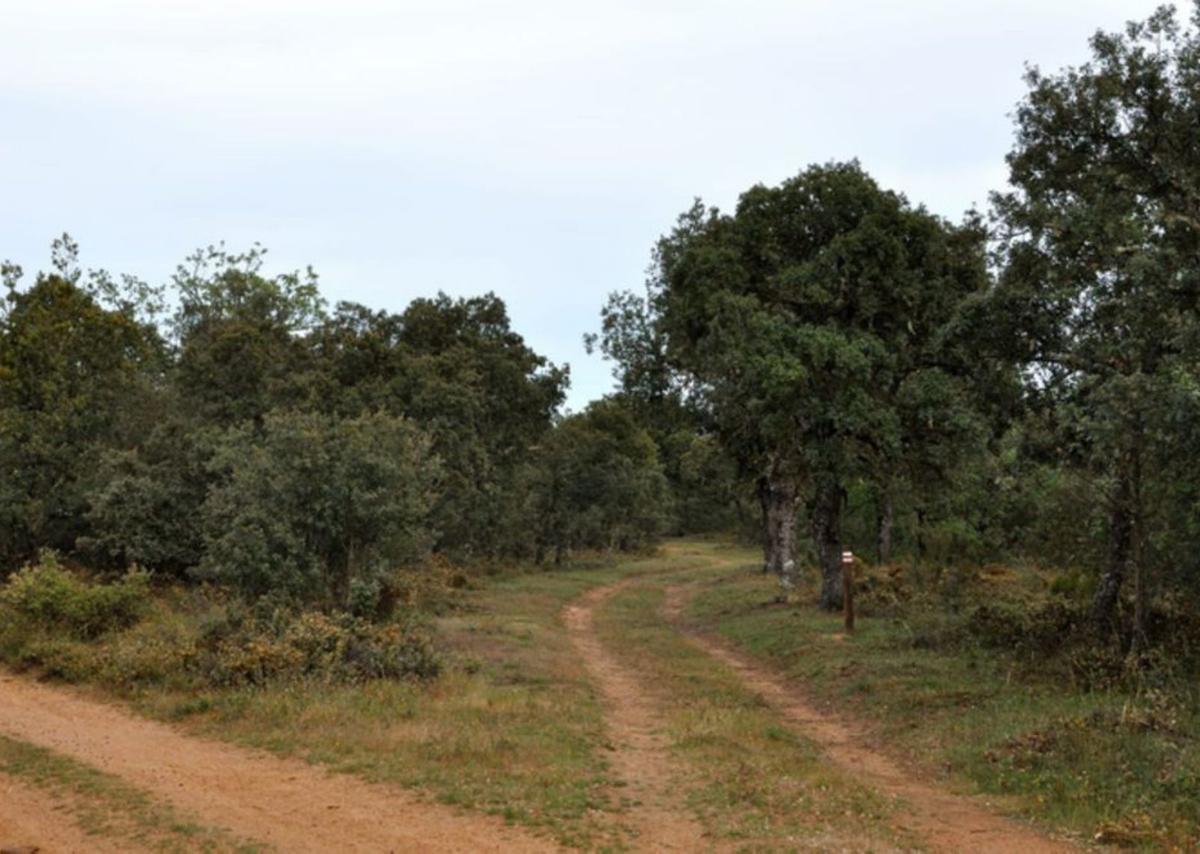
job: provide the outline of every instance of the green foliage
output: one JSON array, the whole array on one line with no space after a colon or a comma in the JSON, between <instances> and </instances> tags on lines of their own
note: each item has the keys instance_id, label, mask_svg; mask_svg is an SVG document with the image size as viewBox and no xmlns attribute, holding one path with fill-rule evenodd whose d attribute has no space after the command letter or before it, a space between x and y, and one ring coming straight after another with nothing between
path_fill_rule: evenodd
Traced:
<instances>
[{"instance_id":1,"label":"green foliage","mask_svg":"<svg viewBox=\"0 0 1200 854\"><path fill-rule=\"evenodd\" d=\"M1062 459L1094 471L1107 518L1108 555L1095 603L1095 617L1106 623L1115 615L1122 583L1131 576L1142 615L1149 584L1146 574L1166 550L1196 569L1195 548L1172 549L1173 532L1166 522L1194 514L1194 480L1174 464L1195 449L1195 377L1200 367L1198 316L1200 224L1196 203L1200 163L1194 155L1195 116L1200 105L1200 30L1181 28L1173 8L1164 7L1144 22L1132 23L1121 33L1096 33L1091 42L1092 60L1049 76L1034 68L1027 75L1029 91L1017 110L1017 144L1008 158L1012 190L993 198L1002 235L1003 273L986 303L981 338L1024 364L1040 400L1055 410Z\"/></svg>"},{"instance_id":2,"label":"green foliage","mask_svg":"<svg viewBox=\"0 0 1200 854\"><path fill-rule=\"evenodd\" d=\"M212 464L221 482L211 490L202 510L205 553L195 572L199 578L227 583L250 597L269 596L345 608L353 596L360 609L386 573L424 556L430 541L427 519L439 470L428 439L407 420L379 413L343 419L315 414L279 412L265 415L260 429L250 426L231 429L219 443Z\"/></svg>"},{"instance_id":3,"label":"green foliage","mask_svg":"<svg viewBox=\"0 0 1200 854\"><path fill-rule=\"evenodd\" d=\"M77 639L92 639L108 632L130 626L145 612L149 590L149 575L141 570L132 570L119 580L111 583L91 583L83 580L63 567L55 553L47 551L42 553L37 563L28 565L10 577L0 590L0 610L11 623L23 622L41 630L64 633Z\"/></svg>"},{"instance_id":4,"label":"green foliage","mask_svg":"<svg viewBox=\"0 0 1200 854\"><path fill-rule=\"evenodd\" d=\"M982 376L995 388L1005 388L1003 371L974 362L968 340L957 329L961 305L986 288L985 231L975 215L956 227L880 187L854 162L809 167L778 187L755 186L742 195L732 216L696 203L658 245L647 299L615 294L605 311L605 350L624 361L621 374L636 396L664 388L655 345L665 341L667 362L687 377L742 479L755 482L767 528L767 562L790 585L793 564L792 531L797 501L809 495L812 532L826 582L826 606L839 598L840 519L847 487L856 477L870 481L886 501L906 477L928 484L942 480L987 433L976 397Z\"/></svg>"},{"instance_id":5,"label":"green foliage","mask_svg":"<svg viewBox=\"0 0 1200 854\"><path fill-rule=\"evenodd\" d=\"M118 438L122 409L137 406L139 372L157 363L159 342L155 332L143 324L133 309L105 307L103 288L75 273L40 275L31 287L19 291L15 277L8 281L8 291L0 301L0 472L0 573L32 555L41 546L72 550L76 536L85 531L85 477L100 445ZM68 273L69 259L60 259Z\"/></svg>"},{"instance_id":6,"label":"green foliage","mask_svg":"<svg viewBox=\"0 0 1200 854\"><path fill-rule=\"evenodd\" d=\"M308 338L317 372L314 407L344 416L379 410L410 418L426 430L443 465L439 491L431 515L436 548L462 558L524 554L533 535L522 513L521 470L552 423L554 412L562 402L568 373L537 354L512 330L504 303L494 295L455 300L441 293L436 298L415 300L402 314L376 313L358 305L344 304Z\"/></svg>"},{"instance_id":7,"label":"green foliage","mask_svg":"<svg viewBox=\"0 0 1200 854\"><path fill-rule=\"evenodd\" d=\"M940 347L938 336L962 298L985 285L981 230L971 220L958 229L876 185L856 163L811 168L777 188L755 187L743 194L733 217L699 206L681 217L680 225L659 249L663 318L677 362L710 387L710 398L727 435L744 435L774 452L786 451L805 472L847 465L866 451L895 455L903 439L900 408L916 411L918 420L930 423L955 405L955 360Z\"/></svg>"},{"instance_id":8,"label":"green foliage","mask_svg":"<svg viewBox=\"0 0 1200 854\"><path fill-rule=\"evenodd\" d=\"M666 482L657 459L657 449L651 437L618 402L606 400L591 404L585 412L565 418L540 446L537 461L530 474L531 511L537 523L538 558L550 549L560 561L571 548L635 549L646 545L660 532L668 517Z\"/></svg>"},{"instance_id":9,"label":"green foliage","mask_svg":"<svg viewBox=\"0 0 1200 854\"><path fill-rule=\"evenodd\" d=\"M105 563L127 564L134 563L182 577L199 562L203 554L202 508L214 479L208 468L213 452L211 437L174 420L153 427L138 448L107 450L101 457L88 494L91 535L79 539L79 549Z\"/></svg>"},{"instance_id":10,"label":"green foliage","mask_svg":"<svg viewBox=\"0 0 1200 854\"><path fill-rule=\"evenodd\" d=\"M733 460L724 451L714 435L681 430L669 435L659 446L666 476L674 497L674 526L677 534L698 533L735 530L739 523L740 498L744 490L739 488L737 473Z\"/></svg>"},{"instance_id":11,"label":"green foliage","mask_svg":"<svg viewBox=\"0 0 1200 854\"><path fill-rule=\"evenodd\" d=\"M179 305L171 324L179 349L175 380L187 410L203 421L225 425L262 417L270 409L298 404L305 395L306 352L298 335L320 323L324 315L315 273L311 269L268 277L261 273L265 251L257 246L245 253L232 255L219 246L197 252L179 267L173 281L179 295Z\"/></svg>"}]
</instances>

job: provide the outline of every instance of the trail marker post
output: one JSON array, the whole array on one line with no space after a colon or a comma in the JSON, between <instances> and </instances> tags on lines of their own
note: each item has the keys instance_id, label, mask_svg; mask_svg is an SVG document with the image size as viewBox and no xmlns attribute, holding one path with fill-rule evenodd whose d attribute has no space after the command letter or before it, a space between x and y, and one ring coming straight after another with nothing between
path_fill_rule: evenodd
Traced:
<instances>
[{"instance_id":1,"label":"trail marker post","mask_svg":"<svg viewBox=\"0 0 1200 854\"><path fill-rule=\"evenodd\" d=\"M843 590L844 620L845 631L849 633L853 632L855 620L853 598L853 566L854 556L852 551L842 551L841 561Z\"/></svg>"}]
</instances>

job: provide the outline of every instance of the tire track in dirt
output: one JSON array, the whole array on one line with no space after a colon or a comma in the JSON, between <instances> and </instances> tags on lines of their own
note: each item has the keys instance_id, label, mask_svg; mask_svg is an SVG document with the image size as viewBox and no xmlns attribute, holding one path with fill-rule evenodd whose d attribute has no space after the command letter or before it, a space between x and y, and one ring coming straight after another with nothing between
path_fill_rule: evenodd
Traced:
<instances>
[{"instance_id":1,"label":"tire track in dirt","mask_svg":"<svg viewBox=\"0 0 1200 854\"><path fill-rule=\"evenodd\" d=\"M0 851L29 849L36 848L40 854L68 854L72 852L95 852L103 854L142 850L130 846L129 842L117 843L89 836L74 823L64 802L43 792L26 786L8 775L0 774Z\"/></svg>"},{"instance_id":2,"label":"tire track in dirt","mask_svg":"<svg viewBox=\"0 0 1200 854\"><path fill-rule=\"evenodd\" d=\"M607 710L605 719L612 744L611 764L629 796L637 802L633 809L632 820L638 832L637 844L640 849L654 851L698 851L713 847L699 823L674 797L672 767L668 740L662 733L663 719L661 710L633 672L623 666L606 650L596 635L593 624L595 610L631 582L620 582L590 591L565 608L563 615L568 632L583 660L588 672L600 690Z\"/></svg>"},{"instance_id":3,"label":"tire track in dirt","mask_svg":"<svg viewBox=\"0 0 1200 854\"><path fill-rule=\"evenodd\" d=\"M419 800L416 795L398 787L369 783L346 775L330 773L299 761L186 735L167 725L135 717L113 706L90 700L71 690L46 686L5 674L0 676L0 732L64 754L121 778L209 824L224 827L238 835L285 851L553 851L554 845L490 817L468 814Z\"/></svg>"},{"instance_id":4,"label":"tire track in dirt","mask_svg":"<svg viewBox=\"0 0 1200 854\"><path fill-rule=\"evenodd\" d=\"M902 799L905 809L898 811L896 825L923 838L934 851L986 854L1063 854L1080 850L1070 844L1051 839L1022 824L995 813L966 796L958 795L914 778L892 759L867 745L860 732L836 717L819 710L803 693L780 676L755 664L722 644L683 625L683 614L691 592L683 586L668 587L662 614L698 648L735 671L745 686L759 695L796 727L797 731L821 747L832 764L849 773L852 777L886 795Z\"/></svg>"}]
</instances>

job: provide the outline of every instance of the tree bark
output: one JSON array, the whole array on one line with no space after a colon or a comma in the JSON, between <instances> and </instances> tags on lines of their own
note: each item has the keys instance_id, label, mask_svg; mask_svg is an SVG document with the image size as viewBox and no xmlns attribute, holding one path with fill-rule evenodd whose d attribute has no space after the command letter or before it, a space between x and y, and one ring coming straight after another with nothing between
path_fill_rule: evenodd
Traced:
<instances>
[{"instance_id":1,"label":"tree bark","mask_svg":"<svg viewBox=\"0 0 1200 854\"><path fill-rule=\"evenodd\" d=\"M916 507L916 543L918 559L923 561L927 553L927 546L925 536L926 522L926 514L923 507Z\"/></svg>"},{"instance_id":2,"label":"tree bark","mask_svg":"<svg viewBox=\"0 0 1200 854\"><path fill-rule=\"evenodd\" d=\"M771 526L770 503L770 490L768 477L764 475L758 478L756 486L756 492L761 511L761 523L763 558L762 574L769 574L773 569L772 558L775 538Z\"/></svg>"},{"instance_id":3,"label":"tree bark","mask_svg":"<svg viewBox=\"0 0 1200 854\"><path fill-rule=\"evenodd\" d=\"M831 481L819 485L814 500L811 519L812 537L817 550L821 574L820 606L827 610L837 610L843 606L840 527L843 498L843 491L837 482Z\"/></svg>"},{"instance_id":4,"label":"tree bark","mask_svg":"<svg viewBox=\"0 0 1200 854\"><path fill-rule=\"evenodd\" d=\"M791 479L774 472L768 482L766 506L767 554L767 570L776 574L785 591L793 588L795 584L795 522L797 487Z\"/></svg>"},{"instance_id":5,"label":"tree bark","mask_svg":"<svg viewBox=\"0 0 1200 854\"><path fill-rule=\"evenodd\" d=\"M1136 445L1132 445L1117 457L1116 482L1109 509L1110 528L1109 535L1109 552L1107 566L1101 578L1092 603L1092 620L1103 633L1116 629L1117 611L1121 590L1127 578L1132 575L1137 586L1136 595L1135 636L1144 630L1144 584L1139 564L1140 470L1140 455Z\"/></svg>"},{"instance_id":6,"label":"tree bark","mask_svg":"<svg viewBox=\"0 0 1200 854\"><path fill-rule=\"evenodd\" d=\"M892 559L892 551L894 520L894 509L892 495L890 489L882 488L878 497L877 520L877 555L879 564L889 564Z\"/></svg>"},{"instance_id":7,"label":"tree bark","mask_svg":"<svg viewBox=\"0 0 1200 854\"><path fill-rule=\"evenodd\" d=\"M779 490L775 511L778 517L776 525L777 537L777 560L780 583L785 590L791 591L796 585L795 545L796 490L794 484L787 484L785 488Z\"/></svg>"}]
</instances>

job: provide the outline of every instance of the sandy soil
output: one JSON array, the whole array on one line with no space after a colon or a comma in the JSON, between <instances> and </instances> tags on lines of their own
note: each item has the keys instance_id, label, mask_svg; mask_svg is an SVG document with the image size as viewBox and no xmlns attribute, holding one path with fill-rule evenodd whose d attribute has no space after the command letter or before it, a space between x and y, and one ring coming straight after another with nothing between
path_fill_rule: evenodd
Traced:
<instances>
[{"instance_id":1,"label":"sandy soil","mask_svg":"<svg viewBox=\"0 0 1200 854\"><path fill-rule=\"evenodd\" d=\"M564 620L571 638L585 663L589 674L600 690L607 709L606 723L613 750L610 760L617 777L625 784L620 792L636 802L631 816L638 833L637 846L644 851L694 851L710 848L699 823L673 796L671 759L668 753L668 741L662 733L663 721L660 710L634 674L624 667L606 651L593 631L593 615L596 608L627 584L619 583L590 591L564 610Z\"/></svg>"},{"instance_id":2,"label":"sandy soil","mask_svg":"<svg viewBox=\"0 0 1200 854\"><path fill-rule=\"evenodd\" d=\"M28 852L35 849L41 854L64 854L76 852L116 852L133 850L125 843L119 845L85 835L73 822L65 803L4 774L0 774L0 852Z\"/></svg>"},{"instance_id":3,"label":"sandy soil","mask_svg":"<svg viewBox=\"0 0 1200 854\"><path fill-rule=\"evenodd\" d=\"M895 761L868 744L859 728L817 708L796 685L753 663L712 638L684 630L693 644L735 671L745 685L787 718L800 733L820 745L831 763L851 773L854 778L884 794L903 800L896 824L925 840L931 850L953 852L1045 854L1078 850L1068 844L1044 837L1033 829L995 813L975 799L950 792L927 781L916 778ZM681 587L668 588L663 616L679 626L688 597L688 589Z\"/></svg>"},{"instance_id":4,"label":"sandy soil","mask_svg":"<svg viewBox=\"0 0 1200 854\"><path fill-rule=\"evenodd\" d=\"M0 732L68 755L153 793L195 819L284 851L554 851L551 845L502 822L418 800L411 791L366 783L346 775L331 774L302 762L185 735L173 727L140 718L72 691L0 674ZM15 822L13 832L34 836L12 844L40 844L45 850L99 850L94 843L83 849L73 848L68 837L56 837L70 822L51 820L51 815L41 808L0 805L0 827L7 828L4 817L11 813Z\"/></svg>"}]
</instances>

